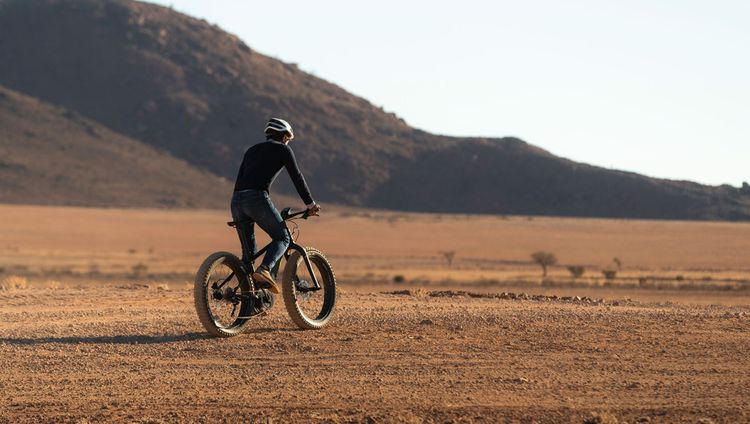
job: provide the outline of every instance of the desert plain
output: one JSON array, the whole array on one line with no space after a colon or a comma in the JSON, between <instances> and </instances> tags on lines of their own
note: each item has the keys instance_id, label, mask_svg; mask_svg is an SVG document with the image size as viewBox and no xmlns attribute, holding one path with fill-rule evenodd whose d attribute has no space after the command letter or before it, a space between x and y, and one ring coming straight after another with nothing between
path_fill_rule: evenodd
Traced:
<instances>
[{"instance_id":1,"label":"desert plain","mask_svg":"<svg viewBox=\"0 0 750 424\"><path fill-rule=\"evenodd\" d=\"M339 292L336 315L330 326L318 331L297 331L280 303L266 316L255 318L246 334L228 339L209 338L196 318L192 296L193 275L204 257L216 250L240 250L226 210L108 209L3 205L0 214L0 422L600 422L749 422L750 414L750 223L416 214L332 207L318 217L298 222L298 243L320 248L334 265ZM545 277L529 255L537 251L551 252L558 258ZM573 278L568 266L584 267L584 274Z\"/></svg>"}]
</instances>

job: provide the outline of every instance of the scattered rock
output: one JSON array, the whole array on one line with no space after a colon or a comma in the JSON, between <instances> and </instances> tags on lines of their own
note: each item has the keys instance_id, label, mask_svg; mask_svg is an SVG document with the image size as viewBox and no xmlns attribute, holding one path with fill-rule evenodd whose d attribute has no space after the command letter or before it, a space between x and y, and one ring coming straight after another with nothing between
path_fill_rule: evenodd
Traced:
<instances>
[{"instance_id":1,"label":"scattered rock","mask_svg":"<svg viewBox=\"0 0 750 424\"><path fill-rule=\"evenodd\" d=\"M617 424L618 420L612 414L604 412L606 413L593 413L588 417L584 419L583 424Z\"/></svg>"},{"instance_id":2,"label":"scattered rock","mask_svg":"<svg viewBox=\"0 0 750 424\"><path fill-rule=\"evenodd\" d=\"M409 290L398 290L396 291L384 292L384 294L396 295L400 295L411 296L413 295L411 291Z\"/></svg>"},{"instance_id":3,"label":"scattered rock","mask_svg":"<svg viewBox=\"0 0 750 424\"><path fill-rule=\"evenodd\" d=\"M428 319L425 319L420 322L421 325L434 325L434 322L432 320Z\"/></svg>"},{"instance_id":4,"label":"scattered rock","mask_svg":"<svg viewBox=\"0 0 750 424\"><path fill-rule=\"evenodd\" d=\"M556 301L569 303L569 302L599 305L606 304L613 306L626 305L633 305L637 303L628 299L609 302L605 302L604 299L595 299L585 296L569 296L559 297L555 295L530 295L526 293L515 293L511 292L493 293L480 293L458 290L427 291L422 289L416 291L404 290L384 292L383 294L397 295L439 297L451 297L497 299L526 300L532 300L542 302Z\"/></svg>"}]
</instances>

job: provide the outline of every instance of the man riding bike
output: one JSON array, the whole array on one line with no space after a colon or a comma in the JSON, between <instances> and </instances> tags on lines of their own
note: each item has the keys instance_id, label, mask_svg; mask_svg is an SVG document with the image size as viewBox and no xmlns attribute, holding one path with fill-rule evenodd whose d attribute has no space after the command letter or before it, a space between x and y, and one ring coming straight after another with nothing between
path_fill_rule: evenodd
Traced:
<instances>
[{"instance_id":1,"label":"man riding bike","mask_svg":"<svg viewBox=\"0 0 750 424\"><path fill-rule=\"evenodd\" d=\"M266 288L276 294L280 293L279 287L270 272L286 250L290 242L290 236L284 227L282 218L269 197L269 189L282 167L286 169L297 191L307 208L308 215L317 215L321 208L313 199L305 180L297 164L295 156L288 144L294 137L292 128L288 122L277 118L270 118L265 129L266 141L251 146L245 153L238 174L231 202L231 213L234 221L252 221L237 230L245 233L239 236L244 236L250 248L251 252L244 252L242 260L250 268L251 257L256 253L254 222L273 239L260 265L251 276L260 288Z\"/></svg>"}]
</instances>

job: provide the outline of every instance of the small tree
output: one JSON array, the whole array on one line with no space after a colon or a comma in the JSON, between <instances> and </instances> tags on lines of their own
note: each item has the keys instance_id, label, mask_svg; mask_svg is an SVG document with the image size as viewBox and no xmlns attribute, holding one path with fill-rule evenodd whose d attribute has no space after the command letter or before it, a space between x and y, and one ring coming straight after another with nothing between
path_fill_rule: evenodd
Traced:
<instances>
[{"instance_id":1,"label":"small tree","mask_svg":"<svg viewBox=\"0 0 750 424\"><path fill-rule=\"evenodd\" d=\"M614 257L613 260L616 266L618 271L621 271L622 269L622 262L618 257Z\"/></svg>"},{"instance_id":2,"label":"small tree","mask_svg":"<svg viewBox=\"0 0 750 424\"><path fill-rule=\"evenodd\" d=\"M578 278L582 276L585 272L585 268L584 266L576 265L571 265L567 267L567 268L573 278Z\"/></svg>"},{"instance_id":3,"label":"small tree","mask_svg":"<svg viewBox=\"0 0 750 424\"><path fill-rule=\"evenodd\" d=\"M604 269L606 270L602 270L602 274L603 274L606 280L611 280L615 279L617 272L616 270L610 269Z\"/></svg>"},{"instance_id":4,"label":"small tree","mask_svg":"<svg viewBox=\"0 0 750 424\"><path fill-rule=\"evenodd\" d=\"M541 251L538 251L531 254L532 260L540 266L542 267L543 273L543 278L547 276L547 267L557 264L557 258L553 253Z\"/></svg>"},{"instance_id":5,"label":"small tree","mask_svg":"<svg viewBox=\"0 0 750 424\"><path fill-rule=\"evenodd\" d=\"M442 251L437 253L441 254L444 258L445 258L449 267L451 267L454 258L456 253L455 251Z\"/></svg>"}]
</instances>

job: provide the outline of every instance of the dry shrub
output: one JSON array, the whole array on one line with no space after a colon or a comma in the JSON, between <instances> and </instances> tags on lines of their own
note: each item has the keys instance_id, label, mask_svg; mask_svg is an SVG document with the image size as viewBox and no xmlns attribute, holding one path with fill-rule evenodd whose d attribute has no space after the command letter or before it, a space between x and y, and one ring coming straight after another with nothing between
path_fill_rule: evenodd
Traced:
<instances>
[{"instance_id":1,"label":"dry shrub","mask_svg":"<svg viewBox=\"0 0 750 424\"><path fill-rule=\"evenodd\" d=\"M133 273L136 277L145 275L148 271L148 267L147 265L142 263L138 263L138 264L133 265L131 269L132 269Z\"/></svg>"},{"instance_id":2,"label":"dry shrub","mask_svg":"<svg viewBox=\"0 0 750 424\"><path fill-rule=\"evenodd\" d=\"M602 273L607 280L612 280L616 278L617 271L616 270L608 269L604 269L606 270L602 270Z\"/></svg>"},{"instance_id":3,"label":"dry shrub","mask_svg":"<svg viewBox=\"0 0 750 424\"><path fill-rule=\"evenodd\" d=\"M49 289L54 290L61 288L62 286L60 282L55 280L48 280L44 282L42 286L45 288Z\"/></svg>"},{"instance_id":4,"label":"dry shrub","mask_svg":"<svg viewBox=\"0 0 750 424\"><path fill-rule=\"evenodd\" d=\"M3 279L0 283L0 289L5 290L9 290L24 289L28 287L27 278L15 275L11 275Z\"/></svg>"},{"instance_id":5,"label":"dry shrub","mask_svg":"<svg viewBox=\"0 0 750 424\"><path fill-rule=\"evenodd\" d=\"M571 265L567 267L567 268L573 278L578 278L582 276L585 272L585 268L584 266L576 265Z\"/></svg>"},{"instance_id":6,"label":"dry shrub","mask_svg":"<svg viewBox=\"0 0 750 424\"><path fill-rule=\"evenodd\" d=\"M418 297L425 297L429 295L431 293L427 290L422 288L419 288L413 291L413 296Z\"/></svg>"}]
</instances>

